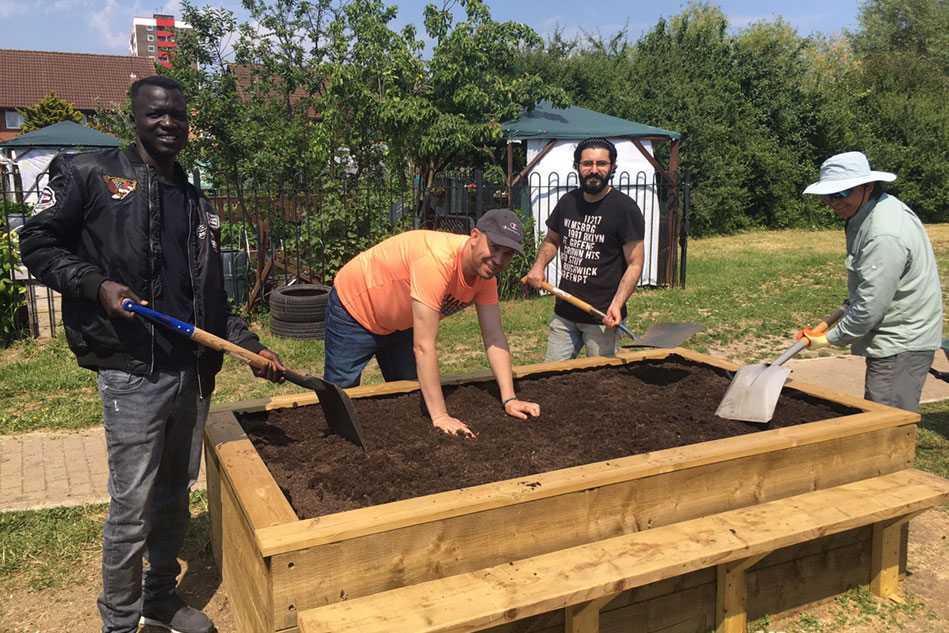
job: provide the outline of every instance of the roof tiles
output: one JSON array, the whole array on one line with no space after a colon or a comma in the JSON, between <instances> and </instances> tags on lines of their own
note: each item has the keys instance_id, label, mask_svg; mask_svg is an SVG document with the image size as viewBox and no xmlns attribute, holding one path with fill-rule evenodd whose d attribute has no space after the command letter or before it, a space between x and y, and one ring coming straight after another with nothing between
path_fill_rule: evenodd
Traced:
<instances>
[{"instance_id":1,"label":"roof tiles","mask_svg":"<svg viewBox=\"0 0 949 633\"><path fill-rule=\"evenodd\" d=\"M0 49L0 108L21 108L37 104L52 90L62 99L72 104L77 110L95 110L97 96L106 107L112 103L123 104L129 87L137 79L156 74L154 63L150 58L129 56Z\"/></svg>"}]
</instances>

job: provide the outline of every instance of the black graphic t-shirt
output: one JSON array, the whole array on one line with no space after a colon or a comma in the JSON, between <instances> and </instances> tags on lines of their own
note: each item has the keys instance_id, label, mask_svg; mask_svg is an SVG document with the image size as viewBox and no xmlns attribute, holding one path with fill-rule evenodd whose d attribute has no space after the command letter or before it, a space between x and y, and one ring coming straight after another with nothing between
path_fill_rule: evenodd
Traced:
<instances>
[{"instance_id":1,"label":"black graphic t-shirt","mask_svg":"<svg viewBox=\"0 0 949 633\"><path fill-rule=\"evenodd\" d=\"M547 228L560 235L559 253L561 274L558 287L606 312L627 266L622 247L627 241L643 241L645 228L643 214L634 200L614 188L602 199L594 203L587 203L580 189L570 191L561 198L547 220ZM555 313L564 318L575 322L600 324L600 320L558 298L556 298ZM626 309L624 305L621 316L626 317Z\"/></svg>"}]
</instances>

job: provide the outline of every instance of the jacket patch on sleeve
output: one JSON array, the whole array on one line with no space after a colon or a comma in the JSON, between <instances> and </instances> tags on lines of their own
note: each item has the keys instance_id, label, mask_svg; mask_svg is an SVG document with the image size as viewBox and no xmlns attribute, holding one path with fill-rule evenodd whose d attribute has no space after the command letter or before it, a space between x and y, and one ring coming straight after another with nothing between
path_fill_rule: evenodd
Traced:
<instances>
[{"instance_id":1,"label":"jacket patch on sleeve","mask_svg":"<svg viewBox=\"0 0 949 633\"><path fill-rule=\"evenodd\" d=\"M56 195L54 190L50 186L46 186L41 193L38 201L35 205L33 210L34 214L40 212L55 205L56 203Z\"/></svg>"},{"instance_id":2,"label":"jacket patch on sleeve","mask_svg":"<svg viewBox=\"0 0 949 633\"><path fill-rule=\"evenodd\" d=\"M212 213L207 213L208 220L208 224L212 229L216 230L220 227L220 223L219 216Z\"/></svg>"},{"instance_id":3,"label":"jacket patch on sleeve","mask_svg":"<svg viewBox=\"0 0 949 633\"><path fill-rule=\"evenodd\" d=\"M137 182L133 180L114 176L104 175L103 179L112 195L112 199L122 200L135 190Z\"/></svg>"}]
</instances>

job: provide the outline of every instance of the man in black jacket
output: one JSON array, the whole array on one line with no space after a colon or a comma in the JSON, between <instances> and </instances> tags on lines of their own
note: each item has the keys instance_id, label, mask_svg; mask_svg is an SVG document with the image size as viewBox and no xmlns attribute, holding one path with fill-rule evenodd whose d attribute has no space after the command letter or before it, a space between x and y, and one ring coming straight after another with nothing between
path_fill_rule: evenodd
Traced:
<instances>
[{"instance_id":1,"label":"man in black jacket","mask_svg":"<svg viewBox=\"0 0 949 633\"><path fill-rule=\"evenodd\" d=\"M222 363L222 353L197 346L182 336L138 319L121 307L126 297L204 329L269 358L270 366L256 374L278 382L283 368L277 356L264 347L241 319L228 311L220 252L220 223L212 205L189 182L175 159L188 139L188 110L180 87L172 78L150 77L136 81L130 89L136 143L126 149L56 157L51 165L49 183L21 233L21 258L40 281L63 294L63 323L70 346L81 366L97 371L109 457L110 510L103 529L103 589L98 601L104 633L132 633L141 622L184 633L206 633L214 628L209 617L184 603L175 590L180 569L177 556L189 523L189 490L198 477L203 432L215 376ZM143 556L149 560L143 591Z\"/></svg>"}]
</instances>

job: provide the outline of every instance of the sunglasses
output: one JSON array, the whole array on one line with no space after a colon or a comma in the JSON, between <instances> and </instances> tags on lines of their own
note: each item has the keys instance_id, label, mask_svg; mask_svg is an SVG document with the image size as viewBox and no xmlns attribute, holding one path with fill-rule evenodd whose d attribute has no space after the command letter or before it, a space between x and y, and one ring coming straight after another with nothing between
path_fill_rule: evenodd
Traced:
<instances>
[{"instance_id":1,"label":"sunglasses","mask_svg":"<svg viewBox=\"0 0 949 633\"><path fill-rule=\"evenodd\" d=\"M595 166L601 169L606 167L610 165L610 161L599 161L585 160L578 162L580 166L588 169Z\"/></svg>"},{"instance_id":2,"label":"sunglasses","mask_svg":"<svg viewBox=\"0 0 949 633\"><path fill-rule=\"evenodd\" d=\"M822 194L821 197L824 200L828 202L841 200L849 196L854 192L854 188L850 188L839 192L828 194Z\"/></svg>"}]
</instances>

